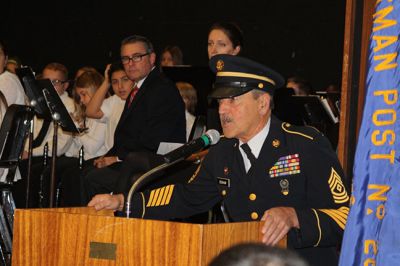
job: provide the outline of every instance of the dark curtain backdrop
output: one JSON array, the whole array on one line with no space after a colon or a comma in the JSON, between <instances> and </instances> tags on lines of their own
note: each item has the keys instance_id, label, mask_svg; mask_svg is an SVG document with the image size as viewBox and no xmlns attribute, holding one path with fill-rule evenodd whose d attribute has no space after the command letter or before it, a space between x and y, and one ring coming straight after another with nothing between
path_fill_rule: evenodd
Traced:
<instances>
[{"instance_id":1,"label":"dark curtain backdrop","mask_svg":"<svg viewBox=\"0 0 400 266\"><path fill-rule=\"evenodd\" d=\"M211 24L216 21L236 21L244 31L245 45L243 55L247 56L278 70L286 77L295 73L300 74L309 79L317 90L325 89L329 84L340 85L342 60L345 4L345 0L291 0L287 1L277 0L221 1L161 0L157 1L151 0L109 1L80 0L82 1L54 1L50 2L34 1L3 1L0 5L1 20L0 25L0 38L6 41L11 55L17 55L24 65L28 65L38 72L49 62L55 61L65 64L69 69L72 77L77 68L86 65L94 66L102 73L106 63L117 60L119 56L119 42L125 37L132 34L141 34L151 39L158 53L166 46L171 44L180 46L184 54L184 63L199 66L207 65L207 32Z\"/></svg>"}]
</instances>

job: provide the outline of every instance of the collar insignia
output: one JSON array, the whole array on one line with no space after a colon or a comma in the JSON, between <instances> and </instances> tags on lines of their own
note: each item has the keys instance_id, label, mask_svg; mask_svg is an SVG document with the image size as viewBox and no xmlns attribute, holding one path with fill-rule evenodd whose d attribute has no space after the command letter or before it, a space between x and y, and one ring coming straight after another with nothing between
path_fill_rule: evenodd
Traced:
<instances>
[{"instance_id":1,"label":"collar insignia","mask_svg":"<svg viewBox=\"0 0 400 266\"><path fill-rule=\"evenodd\" d=\"M274 139L272 142L272 146L276 148L278 148L280 145L280 141L278 139Z\"/></svg>"}]
</instances>

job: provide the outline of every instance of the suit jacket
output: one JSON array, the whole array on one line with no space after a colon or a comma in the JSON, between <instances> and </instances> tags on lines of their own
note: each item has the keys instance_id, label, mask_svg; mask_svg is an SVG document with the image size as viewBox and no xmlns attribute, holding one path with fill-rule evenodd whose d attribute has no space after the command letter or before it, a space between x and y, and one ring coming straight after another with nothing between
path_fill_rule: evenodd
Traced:
<instances>
[{"instance_id":1,"label":"suit jacket","mask_svg":"<svg viewBox=\"0 0 400 266\"><path fill-rule=\"evenodd\" d=\"M134 195L132 206L135 206L134 216L155 219L181 218L206 211L219 202L224 202L225 207L232 221L243 221L260 220L265 210L275 207L285 206L294 207L301 225L299 230L292 229L288 235L288 246L294 248L313 265L337 265L337 247L341 240L348 213L349 196L346 191L342 169L336 155L327 139L314 128L293 126L272 117L270 130L255 164L251 166L250 170L246 173L242 157L239 150L238 139L224 139L210 149L199 169L193 176L187 185L175 184L144 192L140 195Z\"/></svg>"},{"instance_id":2,"label":"suit jacket","mask_svg":"<svg viewBox=\"0 0 400 266\"><path fill-rule=\"evenodd\" d=\"M156 152L160 142L172 142L185 143L185 132L186 128L184 103L175 85L170 81L162 77L155 67L149 74L143 83L129 107L127 100L114 134L114 144L107 154L109 156L118 156L122 161L129 152L144 151Z\"/></svg>"}]
</instances>

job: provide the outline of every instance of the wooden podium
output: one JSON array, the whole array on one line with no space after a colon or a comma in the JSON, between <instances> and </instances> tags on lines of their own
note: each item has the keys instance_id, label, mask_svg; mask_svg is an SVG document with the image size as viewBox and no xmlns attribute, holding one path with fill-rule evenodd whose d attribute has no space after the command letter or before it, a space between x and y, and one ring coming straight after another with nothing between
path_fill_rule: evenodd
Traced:
<instances>
[{"instance_id":1,"label":"wooden podium","mask_svg":"<svg viewBox=\"0 0 400 266\"><path fill-rule=\"evenodd\" d=\"M260 230L262 222L229 223L223 224L196 224L127 218L114 217L112 212L107 211L97 212L91 208L55 208L51 209L17 209L15 213L12 259L12 265L158 265L205 265L225 248L241 242L253 242L260 241L261 237ZM281 247L286 245L285 240L280 243Z\"/></svg>"}]
</instances>

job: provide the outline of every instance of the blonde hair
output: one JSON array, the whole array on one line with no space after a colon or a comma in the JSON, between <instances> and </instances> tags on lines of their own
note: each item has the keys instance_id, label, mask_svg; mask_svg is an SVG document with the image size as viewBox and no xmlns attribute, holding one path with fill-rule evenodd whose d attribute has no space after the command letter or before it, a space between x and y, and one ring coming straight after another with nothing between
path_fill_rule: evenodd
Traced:
<instances>
[{"instance_id":1,"label":"blonde hair","mask_svg":"<svg viewBox=\"0 0 400 266\"><path fill-rule=\"evenodd\" d=\"M195 89L190 83L186 82L177 82L176 85L180 93L182 98L184 99L185 105L187 111L194 115L197 104L197 93Z\"/></svg>"},{"instance_id":2,"label":"blonde hair","mask_svg":"<svg viewBox=\"0 0 400 266\"><path fill-rule=\"evenodd\" d=\"M66 81L68 78L68 71L66 67L62 64L55 62L54 62L46 65L43 70L47 69L55 71L58 71L62 73L64 77L63 76L63 81Z\"/></svg>"},{"instance_id":3,"label":"blonde hair","mask_svg":"<svg viewBox=\"0 0 400 266\"><path fill-rule=\"evenodd\" d=\"M77 78L73 91L73 96L75 108L74 117L75 120L80 123L85 120L86 116L85 114L86 108L80 101L80 98L76 91L76 88L83 88L88 90L91 95L93 95L103 82L104 78L100 73L91 71L87 71L82 74Z\"/></svg>"}]
</instances>

